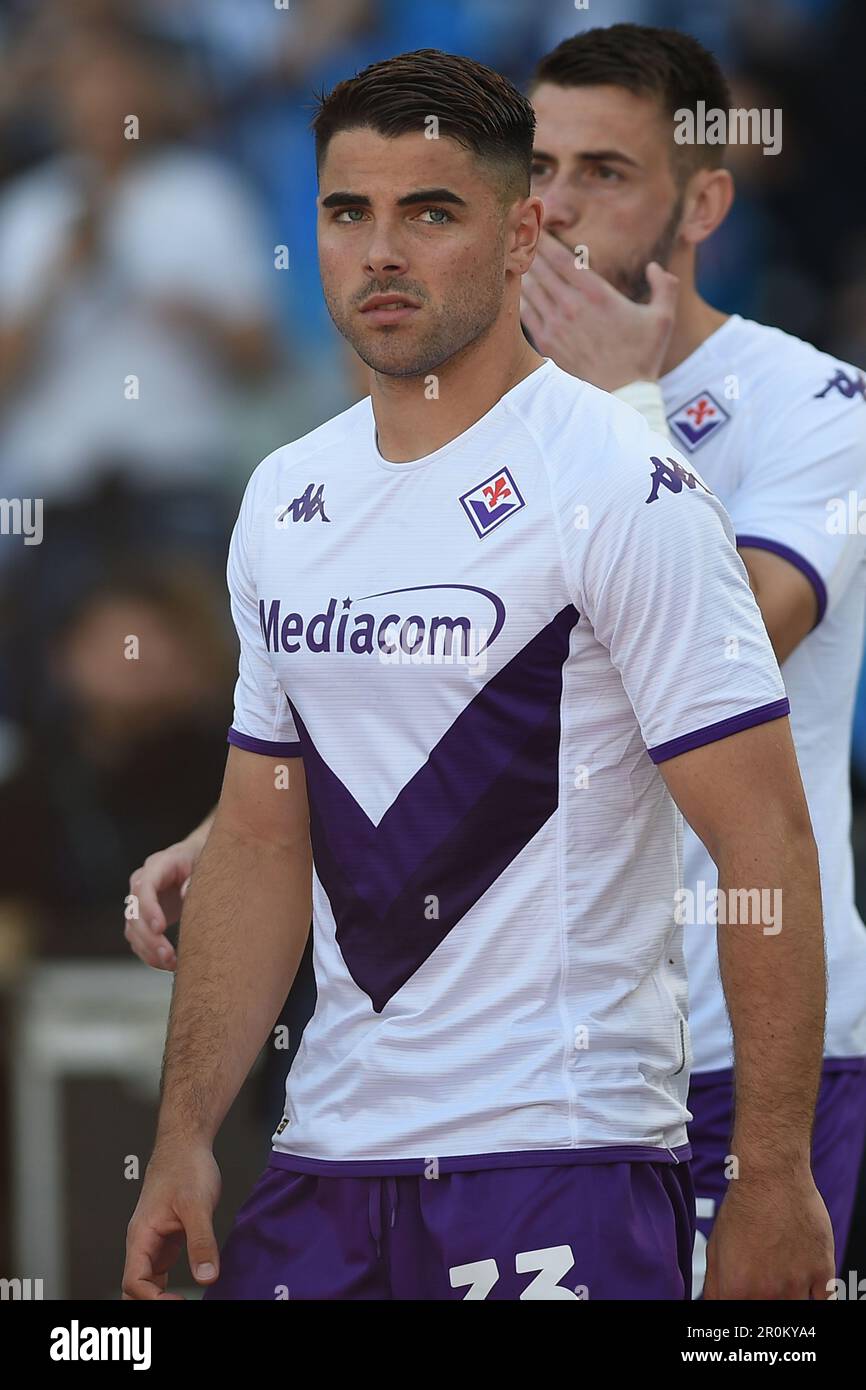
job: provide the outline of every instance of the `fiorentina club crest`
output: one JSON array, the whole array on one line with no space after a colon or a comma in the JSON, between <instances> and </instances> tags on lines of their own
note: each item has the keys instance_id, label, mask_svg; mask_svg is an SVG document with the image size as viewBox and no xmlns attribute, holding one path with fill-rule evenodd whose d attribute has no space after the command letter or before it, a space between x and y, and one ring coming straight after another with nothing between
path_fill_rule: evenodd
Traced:
<instances>
[{"instance_id":1,"label":"fiorentina club crest","mask_svg":"<svg viewBox=\"0 0 866 1390\"><path fill-rule=\"evenodd\" d=\"M731 418L709 392L703 391L668 417L668 422L677 439L691 451L696 450L713 434Z\"/></svg>"},{"instance_id":2,"label":"fiorentina club crest","mask_svg":"<svg viewBox=\"0 0 866 1390\"><path fill-rule=\"evenodd\" d=\"M525 503L509 470L504 468L468 492L461 496L460 501L477 534L482 537L497 527L511 515L523 507Z\"/></svg>"}]
</instances>

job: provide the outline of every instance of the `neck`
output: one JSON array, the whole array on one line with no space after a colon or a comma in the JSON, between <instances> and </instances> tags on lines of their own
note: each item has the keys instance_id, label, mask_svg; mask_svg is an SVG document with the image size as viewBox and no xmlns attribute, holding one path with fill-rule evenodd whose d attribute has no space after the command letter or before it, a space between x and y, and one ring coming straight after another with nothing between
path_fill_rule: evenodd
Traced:
<instances>
[{"instance_id":1,"label":"neck","mask_svg":"<svg viewBox=\"0 0 866 1390\"><path fill-rule=\"evenodd\" d=\"M729 316L714 308L701 298L692 284L688 289L681 289L674 326L661 370L661 376L672 370L688 357L714 332L726 321Z\"/></svg>"},{"instance_id":2,"label":"neck","mask_svg":"<svg viewBox=\"0 0 866 1390\"><path fill-rule=\"evenodd\" d=\"M432 372L409 377L397 377L371 372L371 393L379 451L388 462L409 462L434 452L464 432L493 407L501 397L537 368L544 360L523 337L516 314L502 314L490 330Z\"/></svg>"}]
</instances>

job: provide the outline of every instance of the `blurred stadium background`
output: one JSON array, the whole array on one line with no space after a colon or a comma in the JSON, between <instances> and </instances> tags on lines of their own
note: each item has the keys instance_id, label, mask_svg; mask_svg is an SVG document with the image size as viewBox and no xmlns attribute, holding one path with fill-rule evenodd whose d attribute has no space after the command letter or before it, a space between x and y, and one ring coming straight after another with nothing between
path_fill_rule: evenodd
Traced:
<instances>
[{"instance_id":1,"label":"blurred stadium background","mask_svg":"<svg viewBox=\"0 0 866 1390\"><path fill-rule=\"evenodd\" d=\"M131 959L122 932L129 872L150 852L183 836L215 801L224 764L236 652L224 587L224 553L244 483L261 456L352 402L363 386L322 305L316 268L313 155L307 128L312 93L378 58L424 45L467 53L524 82L539 55L576 29L626 19L687 29L715 51L734 80L736 105L784 109L784 147L775 159L743 145L730 152L739 190L734 212L702 258L702 289L717 307L776 324L866 368L866 184L861 176L866 97L862 74L866 5L856 0L589 0L341 0L0 0L0 497L44 499L44 541L28 547L19 534L0 537L0 1276L44 1279L44 1297L118 1298L125 1229L149 1152L170 980ZM262 1166L280 1105L271 1064L253 1074L217 1146L225 1183L218 1235ZM866 900L866 699L861 698L852 753L860 895ZM866 1270L866 1227L861 1200L848 1267ZM124 640L135 633L148 660L126 660Z\"/></svg>"}]
</instances>

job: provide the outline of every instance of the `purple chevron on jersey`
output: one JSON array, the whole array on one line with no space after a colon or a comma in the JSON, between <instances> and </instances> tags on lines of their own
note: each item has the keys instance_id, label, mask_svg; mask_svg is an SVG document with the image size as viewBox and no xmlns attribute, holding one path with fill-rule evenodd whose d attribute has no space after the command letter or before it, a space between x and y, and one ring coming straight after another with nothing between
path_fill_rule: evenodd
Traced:
<instances>
[{"instance_id":1,"label":"purple chevron on jersey","mask_svg":"<svg viewBox=\"0 0 866 1390\"><path fill-rule=\"evenodd\" d=\"M569 604L487 683L455 720L376 826L319 754L294 704L291 708L302 746L309 796L311 837L317 874L328 897L336 924L336 937L349 972L380 1012L558 808L561 673L578 612ZM435 889L439 915L429 920L424 913L425 899Z\"/></svg>"}]
</instances>

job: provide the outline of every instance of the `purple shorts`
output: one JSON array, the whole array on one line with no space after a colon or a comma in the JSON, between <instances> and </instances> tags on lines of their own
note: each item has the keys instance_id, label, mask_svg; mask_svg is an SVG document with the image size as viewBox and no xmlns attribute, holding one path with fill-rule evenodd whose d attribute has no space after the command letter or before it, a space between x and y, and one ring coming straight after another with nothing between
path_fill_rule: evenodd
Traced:
<instances>
[{"instance_id":1,"label":"purple shorts","mask_svg":"<svg viewBox=\"0 0 866 1390\"><path fill-rule=\"evenodd\" d=\"M690 1295L695 1200L687 1163L645 1161L515 1167L442 1173L437 1177L320 1175L289 1170L290 1156L274 1154L239 1212L222 1251L219 1280L205 1291L204 1300L416 1300L687 1299Z\"/></svg>"},{"instance_id":2,"label":"purple shorts","mask_svg":"<svg viewBox=\"0 0 866 1390\"><path fill-rule=\"evenodd\" d=\"M812 1154L813 1175L831 1218L834 1233L838 1273L844 1258L866 1132L866 1058L825 1060L816 1109ZM732 1072L728 1069L692 1075L688 1103L694 1118L688 1127L693 1156L691 1165L696 1197L697 1221L694 1267L694 1297L698 1297L703 1287L706 1263L706 1243L728 1184L724 1171L726 1155L730 1153L733 1107Z\"/></svg>"}]
</instances>

